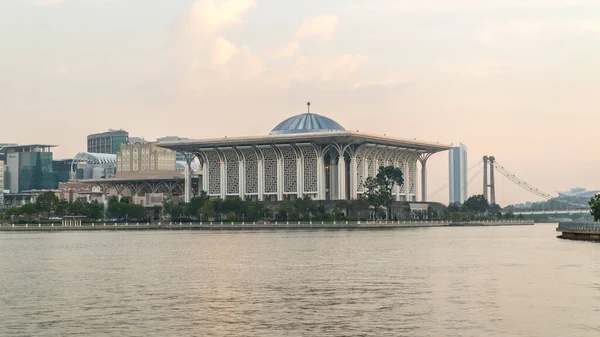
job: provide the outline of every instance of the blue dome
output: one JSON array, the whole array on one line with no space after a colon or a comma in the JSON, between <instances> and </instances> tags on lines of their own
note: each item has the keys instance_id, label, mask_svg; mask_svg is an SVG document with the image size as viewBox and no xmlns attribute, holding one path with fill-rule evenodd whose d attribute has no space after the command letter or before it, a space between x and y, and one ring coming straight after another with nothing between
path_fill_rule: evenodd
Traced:
<instances>
[{"instance_id":1,"label":"blue dome","mask_svg":"<svg viewBox=\"0 0 600 337\"><path fill-rule=\"evenodd\" d=\"M289 118L281 122L269 133L273 135L283 134L304 133L317 132L340 131L345 131L345 129L338 123L327 117L312 113L304 113Z\"/></svg>"}]
</instances>

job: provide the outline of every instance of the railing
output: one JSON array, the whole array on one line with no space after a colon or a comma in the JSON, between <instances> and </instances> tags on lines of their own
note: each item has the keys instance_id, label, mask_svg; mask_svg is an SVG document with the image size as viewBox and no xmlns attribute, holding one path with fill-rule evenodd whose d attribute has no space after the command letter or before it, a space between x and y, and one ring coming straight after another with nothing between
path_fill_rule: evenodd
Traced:
<instances>
[{"instance_id":1,"label":"railing","mask_svg":"<svg viewBox=\"0 0 600 337\"><path fill-rule=\"evenodd\" d=\"M568 230L573 230L594 231L600 231L600 223L588 222L567 222L563 223L559 223L558 228L556 229L561 230L563 229Z\"/></svg>"},{"instance_id":2,"label":"railing","mask_svg":"<svg viewBox=\"0 0 600 337\"><path fill-rule=\"evenodd\" d=\"M45 223L23 224L0 224L0 230L20 229L31 228L32 230L39 229L71 229L75 230L80 229L136 229L134 228L145 229L192 228L246 228L250 229L255 228L350 228L354 227L358 228L381 227L433 227L455 225L471 226L518 225L532 225L534 220L487 220L463 222L454 222L442 220L421 220L387 221L383 220L373 221L344 221L280 221L238 222L220 221L198 222L150 222L138 223L140 222L111 223L101 222L77 224L77 225Z\"/></svg>"}]
</instances>

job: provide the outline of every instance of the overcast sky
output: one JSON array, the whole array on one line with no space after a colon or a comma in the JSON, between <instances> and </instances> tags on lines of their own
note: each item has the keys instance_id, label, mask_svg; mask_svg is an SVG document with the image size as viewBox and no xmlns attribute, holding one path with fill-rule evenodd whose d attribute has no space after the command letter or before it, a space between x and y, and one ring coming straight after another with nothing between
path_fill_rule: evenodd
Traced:
<instances>
[{"instance_id":1,"label":"overcast sky","mask_svg":"<svg viewBox=\"0 0 600 337\"><path fill-rule=\"evenodd\" d=\"M305 101L312 101L311 111L333 118L348 129L447 143L465 143L469 148L469 164L477 162L484 154L495 155L499 163L540 189L550 192L576 187L600 188L600 164L598 100L600 85L600 0L371 0L307 0L303 1L263 0L1 0L0 11L0 142L56 144L55 158L66 158L86 149L86 135L117 127L149 140L168 135L196 138L267 134L280 120L305 111ZM448 181L448 153L437 154L429 161L430 192ZM497 199L502 204L538 199L499 177ZM470 194L481 193L481 177L470 185ZM433 199L446 202L449 194L446 189Z\"/></svg>"}]
</instances>

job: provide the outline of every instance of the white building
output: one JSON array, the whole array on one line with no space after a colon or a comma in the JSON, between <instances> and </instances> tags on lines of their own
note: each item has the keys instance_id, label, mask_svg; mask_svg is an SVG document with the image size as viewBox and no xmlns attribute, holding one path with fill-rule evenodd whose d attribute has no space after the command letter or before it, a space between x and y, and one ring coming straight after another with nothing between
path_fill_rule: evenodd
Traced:
<instances>
[{"instance_id":1,"label":"white building","mask_svg":"<svg viewBox=\"0 0 600 337\"><path fill-rule=\"evenodd\" d=\"M201 176L200 188L213 197L237 196L257 200L284 200L307 196L317 200L347 200L356 199L365 191L363 184L367 177L376 175L379 166L393 165L402 169L405 182L403 186L395 186L394 193L397 201L426 201L427 185L426 162L432 154L450 149L448 145L349 131L333 120L317 114L305 113L287 119L279 124L266 136L242 137L161 142L158 146L195 156L200 163L199 172ZM185 196L187 201L190 195L189 179L191 170L186 170ZM422 197L417 197L420 188ZM418 162L422 166L419 173Z\"/></svg>"},{"instance_id":2,"label":"white building","mask_svg":"<svg viewBox=\"0 0 600 337\"><path fill-rule=\"evenodd\" d=\"M468 182L467 151L467 147L462 143L457 147L452 147L449 152L449 203L463 203L468 197Z\"/></svg>"}]
</instances>

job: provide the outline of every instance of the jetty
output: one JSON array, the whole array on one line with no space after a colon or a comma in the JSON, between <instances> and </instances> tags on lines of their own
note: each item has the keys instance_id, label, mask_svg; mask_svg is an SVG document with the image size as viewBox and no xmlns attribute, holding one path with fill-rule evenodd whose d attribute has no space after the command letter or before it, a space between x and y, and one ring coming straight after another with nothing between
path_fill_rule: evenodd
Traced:
<instances>
[{"instance_id":1,"label":"jetty","mask_svg":"<svg viewBox=\"0 0 600 337\"><path fill-rule=\"evenodd\" d=\"M600 223L596 222L561 222L556 229L557 232L561 232L562 234L558 236L559 238L573 240L578 240L593 241L600 242Z\"/></svg>"}]
</instances>

